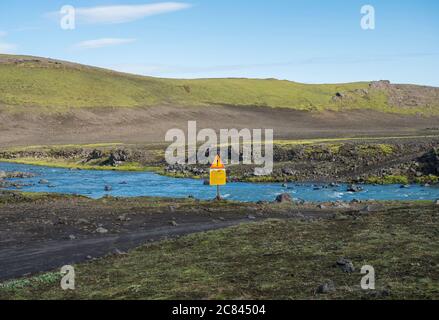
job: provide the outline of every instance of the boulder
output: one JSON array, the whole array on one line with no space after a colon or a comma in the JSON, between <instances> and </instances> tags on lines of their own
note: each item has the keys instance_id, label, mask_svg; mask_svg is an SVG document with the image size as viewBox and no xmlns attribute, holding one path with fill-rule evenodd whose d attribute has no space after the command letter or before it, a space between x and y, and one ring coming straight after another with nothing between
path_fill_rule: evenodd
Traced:
<instances>
[{"instance_id":1,"label":"boulder","mask_svg":"<svg viewBox=\"0 0 439 320\"><path fill-rule=\"evenodd\" d=\"M335 285L333 281L329 280L319 286L316 291L317 291L318 294L327 294L336 291Z\"/></svg>"},{"instance_id":2,"label":"boulder","mask_svg":"<svg viewBox=\"0 0 439 320\"><path fill-rule=\"evenodd\" d=\"M108 192L111 191L112 191L112 186L108 185L107 184L104 188L104 190Z\"/></svg>"},{"instance_id":3,"label":"boulder","mask_svg":"<svg viewBox=\"0 0 439 320\"><path fill-rule=\"evenodd\" d=\"M275 201L278 203L291 203L292 201L292 196L291 198L290 194L286 193L283 193L277 196Z\"/></svg>"},{"instance_id":4,"label":"boulder","mask_svg":"<svg viewBox=\"0 0 439 320\"><path fill-rule=\"evenodd\" d=\"M45 185L49 184L49 181L45 179L41 179L39 182L39 184L45 184Z\"/></svg>"},{"instance_id":5,"label":"boulder","mask_svg":"<svg viewBox=\"0 0 439 320\"><path fill-rule=\"evenodd\" d=\"M439 206L439 199L435 201L435 203L438 207Z\"/></svg>"},{"instance_id":6,"label":"boulder","mask_svg":"<svg viewBox=\"0 0 439 320\"><path fill-rule=\"evenodd\" d=\"M336 265L338 267L344 272L347 273L351 273L355 271L354 265L353 265L352 261L349 260L345 258L341 258L337 260Z\"/></svg>"}]
</instances>

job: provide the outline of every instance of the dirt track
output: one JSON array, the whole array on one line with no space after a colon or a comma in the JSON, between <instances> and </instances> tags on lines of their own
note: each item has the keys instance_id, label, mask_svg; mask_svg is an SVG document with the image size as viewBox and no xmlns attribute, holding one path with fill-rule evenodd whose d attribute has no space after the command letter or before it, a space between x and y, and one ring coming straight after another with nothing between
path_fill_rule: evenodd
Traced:
<instances>
[{"instance_id":1,"label":"dirt track","mask_svg":"<svg viewBox=\"0 0 439 320\"><path fill-rule=\"evenodd\" d=\"M246 204L228 204L202 203L190 200L160 200L147 198L125 199L112 199L92 200L84 198L54 196L41 196L42 200L16 199L0 205L0 280L4 280L56 269L64 265L82 262L88 259L100 257L120 251L132 249L146 243L198 232L217 229L242 223L249 223L269 218L296 218L298 213L289 209L287 213L281 208L268 205ZM333 212L313 209L300 210L302 217L323 217L332 216ZM105 228L107 233L99 233L97 228Z\"/></svg>"},{"instance_id":2,"label":"dirt track","mask_svg":"<svg viewBox=\"0 0 439 320\"><path fill-rule=\"evenodd\" d=\"M59 144L77 144L105 142L141 143L164 142L165 133L172 128L186 129L188 120L197 120L199 129L206 128L220 129L225 128L273 128L277 139L315 138L357 136L387 136L412 134L436 127L439 122L439 118L429 118L379 113L367 110L357 111L312 113L285 109L276 109L257 107L229 107L225 106L207 107L179 107L164 106L151 108L125 108L112 109L108 108L81 110L77 109L67 114L40 114L36 111L20 113L18 116L0 111L0 146L17 146Z\"/></svg>"}]
</instances>

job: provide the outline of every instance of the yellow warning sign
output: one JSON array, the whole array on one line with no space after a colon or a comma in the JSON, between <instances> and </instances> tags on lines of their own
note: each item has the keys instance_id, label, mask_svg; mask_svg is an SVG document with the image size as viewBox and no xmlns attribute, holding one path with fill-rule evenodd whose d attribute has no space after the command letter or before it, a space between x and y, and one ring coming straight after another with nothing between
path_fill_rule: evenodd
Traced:
<instances>
[{"instance_id":1,"label":"yellow warning sign","mask_svg":"<svg viewBox=\"0 0 439 320\"><path fill-rule=\"evenodd\" d=\"M226 185L226 170L224 169L211 169L210 172L210 184L211 186L215 186Z\"/></svg>"},{"instance_id":2,"label":"yellow warning sign","mask_svg":"<svg viewBox=\"0 0 439 320\"><path fill-rule=\"evenodd\" d=\"M210 172L210 185L212 186L216 186L225 185L227 181L225 167L219 155L217 155L214 160L211 167Z\"/></svg>"},{"instance_id":3,"label":"yellow warning sign","mask_svg":"<svg viewBox=\"0 0 439 320\"><path fill-rule=\"evenodd\" d=\"M211 166L211 169L225 169L225 167L222 161L220 156L218 155L217 155L214 160Z\"/></svg>"}]
</instances>

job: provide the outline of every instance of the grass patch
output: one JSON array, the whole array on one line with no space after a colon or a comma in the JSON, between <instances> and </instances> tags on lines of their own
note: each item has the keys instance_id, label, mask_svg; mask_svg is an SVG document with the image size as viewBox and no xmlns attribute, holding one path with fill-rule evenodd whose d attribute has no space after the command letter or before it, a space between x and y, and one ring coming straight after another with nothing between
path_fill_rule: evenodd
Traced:
<instances>
[{"instance_id":1,"label":"grass patch","mask_svg":"<svg viewBox=\"0 0 439 320\"><path fill-rule=\"evenodd\" d=\"M405 185L409 184L409 179L407 176L395 175L387 175L382 177L372 176L373 177L368 177L366 181L369 184L383 184L381 185L388 184L400 184Z\"/></svg>"},{"instance_id":2,"label":"grass patch","mask_svg":"<svg viewBox=\"0 0 439 320\"><path fill-rule=\"evenodd\" d=\"M139 172L143 171L160 172L163 170L160 167L146 166L136 162L127 162L122 164L118 166L98 165L92 165L79 163L71 161L50 158L50 159L21 158L19 159L0 159L0 162L14 163L21 164L40 166L44 166L56 168L76 169L85 170L95 170L118 171L128 171Z\"/></svg>"}]
</instances>

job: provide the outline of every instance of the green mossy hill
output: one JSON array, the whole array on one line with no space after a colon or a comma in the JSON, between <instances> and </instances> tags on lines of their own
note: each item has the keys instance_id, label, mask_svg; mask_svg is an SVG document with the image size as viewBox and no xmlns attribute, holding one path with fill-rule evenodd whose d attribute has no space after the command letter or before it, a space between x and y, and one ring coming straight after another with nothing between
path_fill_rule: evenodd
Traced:
<instances>
[{"instance_id":1,"label":"green mossy hill","mask_svg":"<svg viewBox=\"0 0 439 320\"><path fill-rule=\"evenodd\" d=\"M28 107L40 107L40 112L67 112L70 108L113 107L143 107L163 105L197 106L216 105L277 107L313 111L334 110L371 109L379 111L406 114L439 114L439 101L433 98L423 99L411 106L393 104L388 87L366 82L339 84L307 84L271 79L197 79L193 80L157 78L133 75L49 59L22 56L0 55L0 105L8 107L11 112L25 112ZM436 88L431 88L427 95L437 95ZM410 93L415 101L417 93L413 89Z\"/></svg>"}]
</instances>

